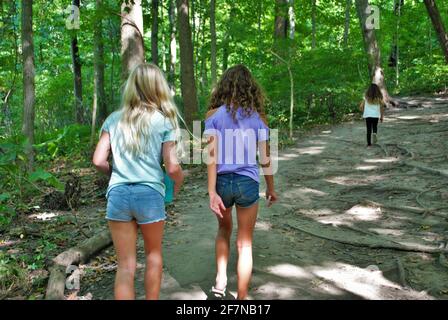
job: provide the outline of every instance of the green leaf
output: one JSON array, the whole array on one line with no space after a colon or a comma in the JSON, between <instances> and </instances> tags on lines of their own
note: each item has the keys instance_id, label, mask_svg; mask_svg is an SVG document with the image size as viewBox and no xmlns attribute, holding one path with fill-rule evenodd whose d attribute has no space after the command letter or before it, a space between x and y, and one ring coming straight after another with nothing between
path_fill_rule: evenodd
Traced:
<instances>
[{"instance_id":1,"label":"green leaf","mask_svg":"<svg viewBox=\"0 0 448 320\"><path fill-rule=\"evenodd\" d=\"M31 182L35 182L39 180L43 180L46 181L52 177L53 176L49 173L41 169L37 169L37 170L29 175L29 179Z\"/></svg>"},{"instance_id":2,"label":"green leaf","mask_svg":"<svg viewBox=\"0 0 448 320\"><path fill-rule=\"evenodd\" d=\"M1 194L0 195L0 203L6 200L10 199L11 195L8 193L3 193Z\"/></svg>"},{"instance_id":3,"label":"green leaf","mask_svg":"<svg viewBox=\"0 0 448 320\"><path fill-rule=\"evenodd\" d=\"M45 171L40 168L34 172L29 175L29 180L32 182L40 181L44 181L57 189L57 190L62 191L64 190L64 185L54 176L52 174Z\"/></svg>"}]
</instances>

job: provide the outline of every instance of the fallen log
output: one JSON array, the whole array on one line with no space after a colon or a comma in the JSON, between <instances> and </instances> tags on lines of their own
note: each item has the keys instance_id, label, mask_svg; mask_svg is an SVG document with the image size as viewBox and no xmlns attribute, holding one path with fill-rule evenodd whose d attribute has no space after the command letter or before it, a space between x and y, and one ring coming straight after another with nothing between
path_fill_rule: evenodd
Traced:
<instances>
[{"instance_id":1,"label":"fallen log","mask_svg":"<svg viewBox=\"0 0 448 320\"><path fill-rule=\"evenodd\" d=\"M101 250L111 245L112 241L109 230L107 229L86 240L78 246L69 249L63 252L53 259L53 264L50 270L50 274L45 297L46 300L61 300L65 298L64 295L65 285L67 273L66 274L68 266L76 265L87 262L90 257Z\"/></svg>"}]
</instances>

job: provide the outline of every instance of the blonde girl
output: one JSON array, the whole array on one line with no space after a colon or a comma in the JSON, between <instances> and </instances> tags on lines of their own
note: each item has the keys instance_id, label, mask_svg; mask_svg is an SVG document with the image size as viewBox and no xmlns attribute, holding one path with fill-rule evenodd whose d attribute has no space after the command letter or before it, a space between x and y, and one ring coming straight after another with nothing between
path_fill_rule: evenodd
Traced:
<instances>
[{"instance_id":1,"label":"blonde girl","mask_svg":"<svg viewBox=\"0 0 448 320\"><path fill-rule=\"evenodd\" d=\"M162 239L166 217L164 199L165 192L163 162L167 173L174 182L174 193L179 193L183 180L183 173L176 156L176 142L179 136L178 111L172 99L169 87L161 71L154 64L140 64L130 73L124 89L121 109L111 114L102 126L100 139L93 157L93 163L98 171L111 176L107 192L107 211L106 215L118 261L114 290L116 299L135 299L134 279L136 268L136 250L137 232L139 227L143 235L146 259L145 282L146 299L158 299L161 284L162 270ZM108 156L112 155L112 166L108 161Z\"/></svg>"}]
</instances>

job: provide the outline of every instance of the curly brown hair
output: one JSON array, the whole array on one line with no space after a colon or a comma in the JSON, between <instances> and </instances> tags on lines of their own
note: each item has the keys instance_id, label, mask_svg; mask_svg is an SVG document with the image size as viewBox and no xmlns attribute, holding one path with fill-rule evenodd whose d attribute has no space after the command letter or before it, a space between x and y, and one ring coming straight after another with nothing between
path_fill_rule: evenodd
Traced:
<instances>
[{"instance_id":1,"label":"curly brown hair","mask_svg":"<svg viewBox=\"0 0 448 320\"><path fill-rule=\"evenodd\" d=\"M255 111L259 112L260 116L264 116L264 109L265 97L263 91L256 81L247 67L240 64L241 65L236 65L226 70L217 84L212 93L209 105L209 110L216 109L223 105L226 105L227 111L231 113L233 118L235 119L238 108L242 108L245 116L250 116Z\"/></svg>"}]
</instances>

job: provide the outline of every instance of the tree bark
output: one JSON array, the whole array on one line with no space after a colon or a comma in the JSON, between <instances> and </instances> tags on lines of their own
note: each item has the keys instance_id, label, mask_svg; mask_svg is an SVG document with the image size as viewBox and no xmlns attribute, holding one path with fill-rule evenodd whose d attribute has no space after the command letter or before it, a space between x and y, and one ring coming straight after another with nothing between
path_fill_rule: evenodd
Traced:
<instances>
[{"instance_id":1,"label":"tree bark","mask_svg":"<svg viewBox=\"0 0 448 320\"><path fill-rule=\"evenodd\" d=\"M440 45L444 54L446 62L448 63L448 36L446 32L444 27L443 22L436 4L435 0L424 0L424 2L433 25L438 37Z\"/></svg>"},{"instance_id":2,"label":"tree bark","mask_svg":"<svg viewBox=\"0 0 448 320\"><path fill-rule=\"evenodd\" d=\"M12 135L12 123L11 110L9 104L9 102L13 95L17 85L17 79L19 76L19 66L20 62L19 45L19 37L17 29L16 21L19 21L17 14L17 4L15 0L10 1L10 10L5 18L1 20L4 25L8 25L12 26L13 45L12 49L14 57L14 69L11 84L2 102L2 108L3 116L2 121L6 131L8 135ZM5 12L0 12L5 16L6 16ZM3 10L3 7L0 8Z\"/></svg>"},{"instance_id":3,"label":"tree bark","mask_svg":"<svg viewBox=\"0 0 448 320\"><path fill-rule=\"evenodd\" d=\"M352 0L346 0L345 20L344 33L343 41L344 43L344 47L347 47L348 45L348 41L350 29L350 25L351 15L350 13L352 4Z\"/></svg>"},{"instance_id":4,"label":"tree bark","mask_svg":"<svg viewBox=\"0 0 448 320\"><path fill-rule=\"evenodd\" d=\"M216 5L216 0L210 0L210 23L211 45L211 77L212 85L213 87L216 83L217 79L217 55L216 34L216 23L215 19Z\"/></svg>"},{"instance_id":5,"label":"tree bark","mask_svg":"<svg viewBox=\"0 0 448 320\"><path fill-rule=\"evenodd\" d=\"M151 42L151 52L152 62L156 65L160 64L159 63L158 54L158 15L159 1L157 0L152 0L151 4L152 4L151 10L152 18Z\"/></svg>"},{"instance_id":6,"label":"tree bark","mask_svg":"<svg viewBox=\"0 0 448 320\"><path fill-rule=\"evenodd\" d=\"M47 287L45 299L48 300L60 300L64 299L65 283L67 274L66 271L69 266L87 262L90 257L96 253L112 244L111 236L108 229L99 233L93 237L86 240L76 247L71 248L68 250L63 252L53 259L53 265L50 270L50 275Z\"/></svg>"},{"instance_id":7,"label":"tree bark","mask_svg":"<svg viewBox=\"0 0 448 320\"><path fill-rule=\"evenodd\" d=\"M92 132L91 143L93 146L97 119L97 110L99 110L98 118L99 122L103 122L107 116L107 107L105 98L104 75L105 71L104 56L104 46L102 32L103 28L102 23L102 12L103 0L96 0L96 12L94 32L94 94L92 116Z\"/></svg>"},{"instance_id":8,"label":"tree bark","mask_svg":"<svg viewBox=\"0 0 448 320\"><path fill-rule=\"evenodd\" d=\"M126 80L130 72L134 68L145 61L144 56L143 27L143 18L141 0L133 0L133 2L126 0L122 1L121 14L121 38L122 72L122 79Z\"/></svg>"},{"instance_id":9,"label":"tree bark","mask_svg":"<svg viewBox=\"0 0 448 320\"><path fill-rule=\"evenodd\" d=\"M276 0L275 5L275 26L274 37L276 40L279 39L285 39L287 36L287 0Z\"/></svg>"},{"instance_id":10,"label":"tree bark","mask_svg":"<svg viewBox=\"0 0 448 320\"><path fill-rule=\"evenodd\" d=\"M312 49L316 48L316 0L312 0Z\"/></svg>"},{"instance_id":11,"label":"tree bark","mask_svg":"<svg viewBox=\"0 0 448 320\"><path fill-rule=\"evenodd\" d=\"M181 86L184 108L184 115L187 126L192 126L192 122L197 118L198 106L196 85L194 76L194 72L193 49L191 35L191 29L189 21L189 0L177 0L178 23L181 71Z\"/></svg>"},{"instance_id":12,"label":"tree bark","mask_svg":"<svg viewBox=\"0 0 448 320\"><path fill-rule=\"evenodd\" d=\"M81 62L76 31L75 32L72 38L71 43L71 54L73 67L74 79L74 89L75 107L76 119L77 123L82 124L84 123L84 111L82 93L82 81L81 66ZM72 4L80 8L80 0L73 0Z\"/></svg>"},{"instance_id":13,"label":"tree bark","mask_svg":"<svg viewBox=\"0 0 448 320\"><path fill-rule=\"evenodd\" d=\"M358 16L363 37L364 44L368 59L368 63L369 73L371 77L373 83L377 84L380 88L382 92L386 105L395 104L395 102L390 97L385 84L384 73L381 64L380 49L376 39L375 33L375 29L367 27L367 19L370 14L365 12L368 10L369 4L368 0L356 0L355 2Z\"/></svg>"},{"instance_id":14,"label":"tree bark","mask_svg":"<svg viewBox=\"0 0 448 320\"><path fill-rule=\"evenodd\" d=\"M35 109L35 73L34 54L33 31L33 8L32 10L33 0L22 0L22 46L23 68L23 92L24 98L23 123L22 132L27 137L28 141L26 148L26 152L28 159L28 170L32 171L34 163L34 153L32 145L34 144L34 131Z\"/></svg>"},{"instance_id":15,"label":"tree bark","mask_svg":"<svg viewBox=\"0 0 448 320\"><path fill-rule=\"evenodd\" d=\"M289 6L288 10L289 20L289 38L292 40L294 40L295 36L295 27L296 23L295 19L294 0L289 0Z\"/></svg>"},{"instance_id":16,"label":"tree bark","mask_svg":"<svg viewBox=\"0 0 448 320\"><path fill-rule=\"evenodd\" d=\"M170 37L169 54L170 58L169 61L169 65L168 80L171 86L173 92L175 93L176 89L175 73L176 69L177 57L177 52L176 29L176 7L173 0L169 0L169 27Z\"/></svg>"}]
</instances>

